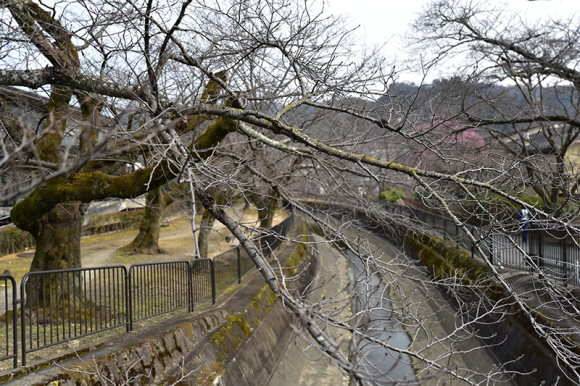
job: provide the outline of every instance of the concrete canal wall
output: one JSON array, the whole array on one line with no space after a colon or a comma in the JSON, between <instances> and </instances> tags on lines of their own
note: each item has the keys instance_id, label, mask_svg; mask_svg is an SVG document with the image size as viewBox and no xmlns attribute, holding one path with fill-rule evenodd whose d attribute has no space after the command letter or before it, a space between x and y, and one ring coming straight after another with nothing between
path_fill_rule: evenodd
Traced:
<instances>
[{"instance_id":1,"label":"concrete canal wall","mask_svg":"<svg viewBox=\"0 0 580 386\"><path fill-rule=\"evenodd\" d=\"M497 311L497 318L490 315L483 318L476 326L480 336L488 337L481 341L496 358L498 363L504 364L506 368L514 373L513 382L520 386L534 386L542 384L574 385L566 375L567 370L557 359L550 349L548 344L536 333L527 315L523 314L516 305L508 301L504 313ZM403 248L429 268L436 280L456 275L464 277L473 283L487 281L489 289L485 293L493 303L509 298L509 293L494 280L490 270L480 258L472 257L469 252L458 247L455 243L430 235L420 235L411 229L397 229L386 227L367 217L365 213L354 208L349 208L350 215L362 220L372 232L388 239L399 248ZM523 293L535 293L539 302L530 305L540 314L551 320L562 320L569 319L542 303L542 283L524 272L520 274L498 268L512 282L512 287ZM447 323L453 322L453 317L450 313ZM577 335L568 337L577 341ZM453 298L448 299L453 306ZM441 324L445 328L445 320Z\"/></svg>"},{"instance_id":2,"label":"concrete canal wall","mask_svg":"<svg viewBox=\"0 0 580 386\"><path fill-rule=\"evenodd\" d=\"M182 316L179 320L133 335L82 356L66 359L55 365L48 362L31 367L18 369L2 379L8 385L56 385L63 386L114 385L134 384L161 385L177 383L181 385L210 385L215 384L244 386L267 385L294 334L290 324L296 322L257 272L216 309L195 316L189 315ZM302 271L301 280L293 285L293 290L300 292L304 286L312 281L317 273L317 262L311 250L302 245L297 247L286 247L278 256L280 261L286 261L288 266L298 266Z\"/></svg>"}]
</instances>

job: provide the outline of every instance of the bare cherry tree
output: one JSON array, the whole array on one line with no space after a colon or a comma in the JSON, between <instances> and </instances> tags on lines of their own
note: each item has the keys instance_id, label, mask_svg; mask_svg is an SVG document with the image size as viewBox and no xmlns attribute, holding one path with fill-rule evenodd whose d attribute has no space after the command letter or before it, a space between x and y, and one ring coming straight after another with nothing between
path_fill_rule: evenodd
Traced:
<instances>
[{"instance_id":1,"label":"bare cherry tree","mask_svg":"<svg viewBox=\"0 0 580 386\"><path fill-rule=\"evenodd\" d=\"M444 375L468 384L508 383L511 376L523 372L506 366L519 358L515 357L485 369L458 359L484 350L492 334L480 332L480 326L501 322L508 313L522 315L576 384L577 343L571 338L578 330L537 317L540 313L492 263L485 248L491 237L476 237L458 211L468 203L485 215L491 229L513 235L514 221L489 209L486 198L494 196L529 209L548 223L568 228L570 223L521 200L518 191L537 175L519 172L504 151L481 158L470 156L479 141L467 135L484 120L464 125L465 111L443 107L439 94L422 99L385 95L394 78L375 52L360 52L341 19L323 14L324 4L283 0L215 1L62 1L49 6L31 1L1 0L2 29L0 85L33 89L46 96L41 121L33 125L29 116L2 103L2 178L22 176L21 170L28 169L30 185L12 190L27 194L11 211L16 226L32 233L38 242L33 270L80 266L79 228L86 205L94 200L112 197L131 198L148 192L153 203L156 190L170 182L189 186L206 211L230 230L257 266L271 288L300 322L299 332L358 384L438 384ZM323 253L329 241L340 245L358 267L353 280L353 295L340 287L332 297L313 302L308 296L286 288L287 276L274 264L270 265L231 210L235 195L253 197L258 208L268 209L261 220L269 220L275 199L302 211L324 238L308 242ZM429 245L438 240L434 230L412 221L406 213L389 211L373 200L372 189L399 184L419 192L428 204L440 208L474 245L488 274L475 279L460 269L434 275L404 253L378 245L371 235L348 227L355 212L386 228L394 240L417 240ZM575 322L578 314L569 292L547 279L544 283L549 306L561 312L566 322ZM316 202L348 209L350 217L336 218L305 205ZM553 155L538 153L532 164L552 163ZM355 296L364 299L351 313L341 314ZM414 162L416 152L438 158L438 162ZM390 370L403 362L412 370L400 376ZM389 337L396 332L406 337L406 343L396 344ZM352 338L352 348L340 344L340 333ZM321 278L326 285L333 285L331 271ZM454 320L447 328L438 327L442 319ZM539 269L523 251L533 270ZM2 193L5 201L16 193Z\"/></svg>"}]
</instances>

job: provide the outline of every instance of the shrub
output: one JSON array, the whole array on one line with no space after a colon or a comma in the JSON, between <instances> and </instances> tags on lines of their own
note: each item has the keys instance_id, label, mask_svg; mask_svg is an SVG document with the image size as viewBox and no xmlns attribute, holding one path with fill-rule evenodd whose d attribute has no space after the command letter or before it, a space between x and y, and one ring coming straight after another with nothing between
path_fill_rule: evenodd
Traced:
<instances>
[{"instance_id":1,"label":"shrub","mask_svg":"<svg viewBox=\"0 0 580 386\"><path fill-rule=\"evenodd\" d=\"M0 229L0 255L12 254L26 249L35 247L35 240L29 232L21 230L13 225L8 225Z\"/></svg>"},{"instance_id":2,"label":"shrub","mask_svg":"<svg viewBox=\"0 0 580 386\"><path fill-rule=\"evenodd\" d=\"M406 198L406 194L401 189L391 188L393 189L386 190L379 193L379 199L381 200L385 200L390 202L395 203L400 199L402 199Z\"/></svg>"}]
</instances>

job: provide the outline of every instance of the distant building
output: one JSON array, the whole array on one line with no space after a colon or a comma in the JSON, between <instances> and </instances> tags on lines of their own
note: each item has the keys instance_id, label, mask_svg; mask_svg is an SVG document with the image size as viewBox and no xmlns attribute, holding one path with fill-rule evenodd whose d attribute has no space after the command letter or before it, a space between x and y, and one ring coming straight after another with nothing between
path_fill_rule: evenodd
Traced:
<instances>
[{"instance_id":1,"label":"distant building","mask_svg":"<svg viewBox=\"0 0 580 386\"><path fill-rule=\"evenodd\" d=\"M531 155L534 154L549 154L553 152L553 147L549 140L545 136L541 127L534 127L532 128L520 130L519 133L514 131L510 132L507 136L501 139L501 141L517 152L524 152ZM553 139L555 145L559 147L561 138L556 134ZM558 130L562 124L554 124L551 130Z\"/></svg>"}]
</instances>

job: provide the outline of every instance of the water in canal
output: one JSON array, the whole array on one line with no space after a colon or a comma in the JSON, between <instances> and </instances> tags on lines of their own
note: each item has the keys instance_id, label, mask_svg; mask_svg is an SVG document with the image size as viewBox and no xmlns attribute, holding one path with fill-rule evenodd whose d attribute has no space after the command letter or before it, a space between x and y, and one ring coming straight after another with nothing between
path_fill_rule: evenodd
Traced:
<instances>
[{"instance_id":1,"label":"water in canal","mask_svg":"<svg viewBox=\"0 0 580 386\"><path fill-rule=\"evenodd\" d=\"M352 307L355 314L362 310L366 310L358 320L357 325L374 338L387 343L394 347L406 349L410 346L410 339L392 312L391 302L388 296L388 290L377 274L366 275L363 262L348 250L347 255L349 259L349 277L351 285L351 291L357 295ZM365 368L365 372L372 376L372 384L377 385L392 385L403 379L414 379L414 372L410 364L410 358L406 355L391 351L379 345L366 342L358 342L353 339L351 350L351 356L360 350L358 363Z\"/></svg>"}]
</instances>

